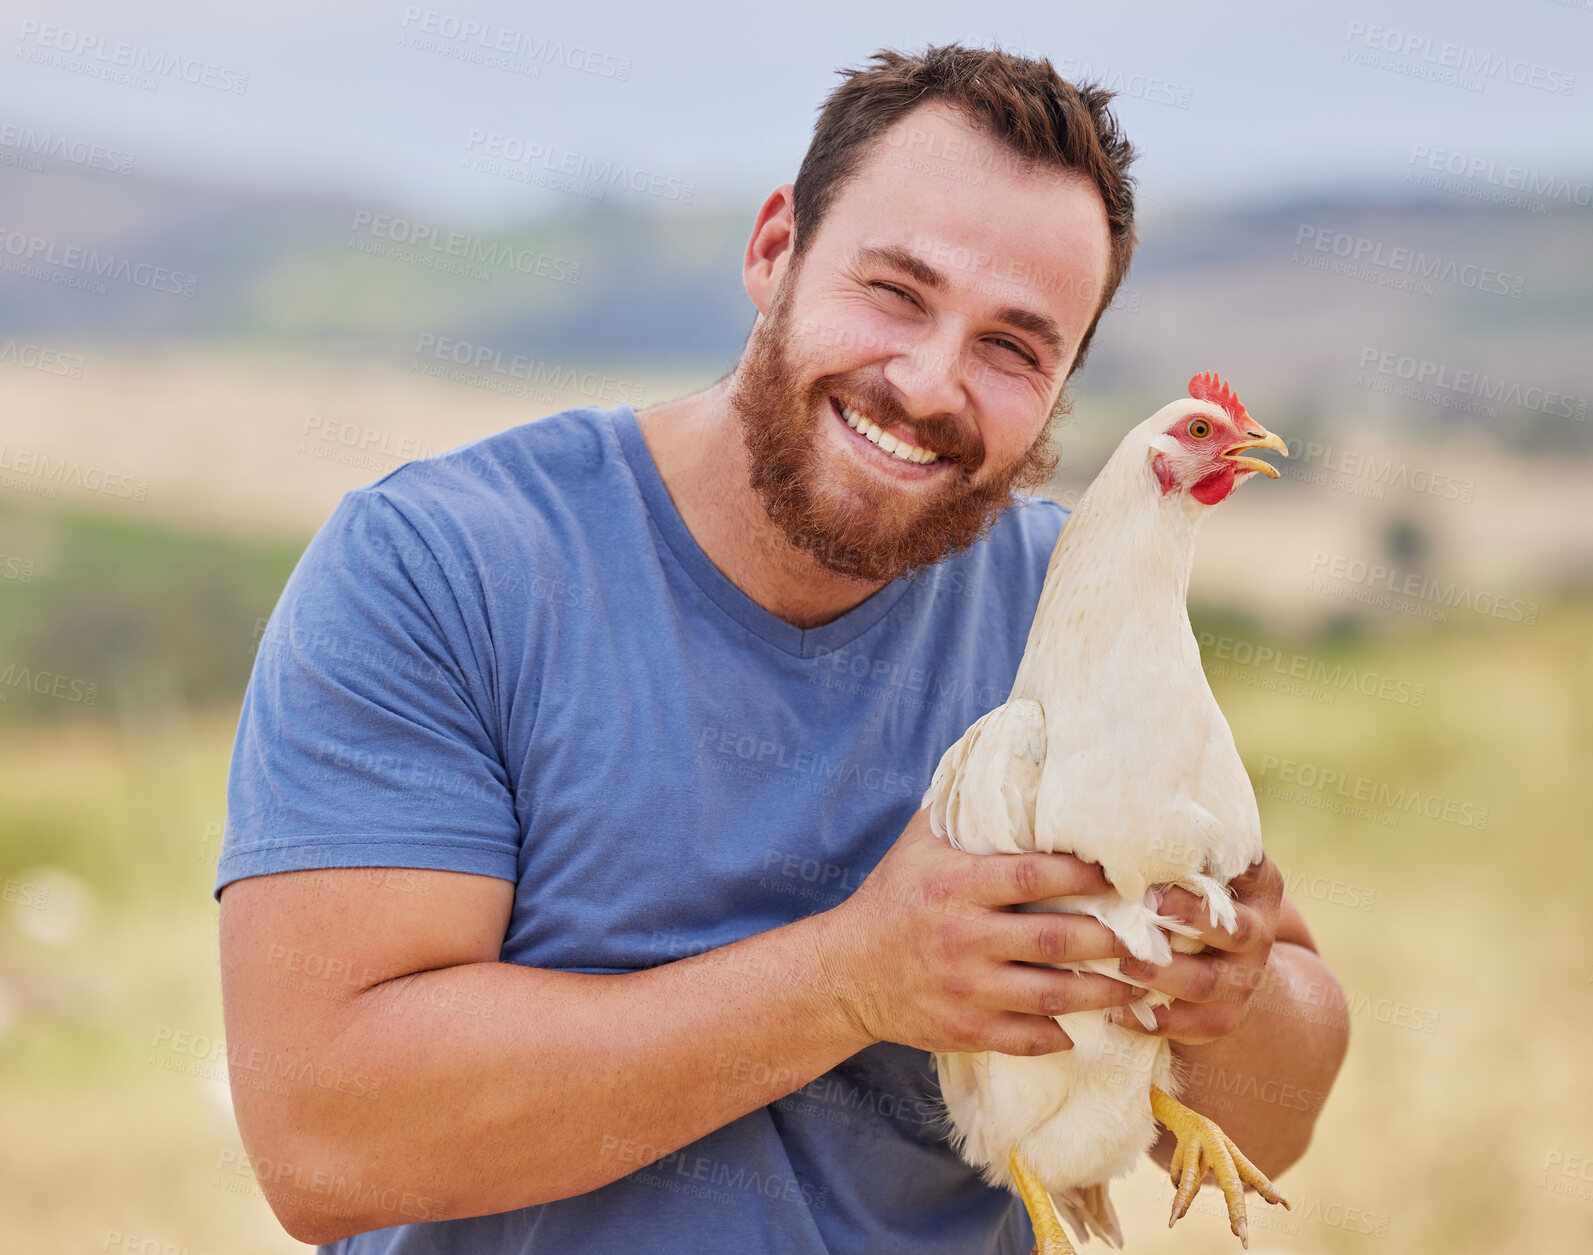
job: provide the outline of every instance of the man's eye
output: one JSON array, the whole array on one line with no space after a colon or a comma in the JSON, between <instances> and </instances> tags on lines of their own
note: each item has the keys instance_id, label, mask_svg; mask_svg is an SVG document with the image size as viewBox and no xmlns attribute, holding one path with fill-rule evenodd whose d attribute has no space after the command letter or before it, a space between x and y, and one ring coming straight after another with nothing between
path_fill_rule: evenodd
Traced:
<instances>
[{"instance_id":1,"label":"man's eye","mask_svg":"<svg viewBox=\"0 0 1593 1255\"><path fill-rule=\"evenodd\" d=\"M1009 339L1003 338L998 338L991 341L1009 348L1014 352L1020 355L1026 361L1033 363L1035 359L1025 350L1019 345Z\"/></svg>"},{"instance_id":2,"label":"man's eye","mask_svg":"<svg viewBox=\"0 0 1593 1255\"><path fill-rule=\"evenodd\" d=\"M895 285L881 281L874 281L871 286L885 290L909 300L912 299L909 294Z\"/></svg>"}]
</instances>

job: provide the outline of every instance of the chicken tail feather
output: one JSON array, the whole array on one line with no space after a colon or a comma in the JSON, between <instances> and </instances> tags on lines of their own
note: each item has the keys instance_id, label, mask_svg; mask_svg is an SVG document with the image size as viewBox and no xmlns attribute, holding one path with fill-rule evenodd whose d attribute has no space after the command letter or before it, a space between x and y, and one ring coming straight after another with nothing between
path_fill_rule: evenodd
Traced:
<instances>
[{"instance_id":1,"label":"chicken tail feather","mask_svg":"<svg viewBox=\"0 0 1593 1255\"><path fill-rule=\"evenodd\" d=\"M1122 1233L1117 1214L1110 1198L1108 1183L1061 1191L1053 1195L1059 1211L1082 1243L1097 1235L1111 1248L1120 1249L1123 1245Z\"/></svg>"}]
</instances>

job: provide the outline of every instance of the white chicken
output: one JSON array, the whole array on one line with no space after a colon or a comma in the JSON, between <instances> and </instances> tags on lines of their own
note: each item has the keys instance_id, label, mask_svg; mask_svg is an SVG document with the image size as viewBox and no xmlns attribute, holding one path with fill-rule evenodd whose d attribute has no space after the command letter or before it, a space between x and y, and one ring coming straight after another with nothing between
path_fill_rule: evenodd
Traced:
<instances>
[{"instance_id":1,"label":"white chicken","mask_svg":"<svg viewBox=\"0 0 1593 1255\"><path fill-rule=\"evenodd\" d=\"M1228 386L1209 373L1192 379L1188 397L1172 402L1129 432L1073 511L1053 551L1033 625L1007 702L982 716L942 757L924 797L934 832L970 853L1067 852L1098 864L1116 892L1028 904L1025 909L1090 914L1111 928L1137 957L1155 962L1202 949L1184 924L1157 914L1152 885L1179 884L1204 898L1214 925L1235 920L1227 884L1263 854L1257 803L1230 731L1205 679L1185 602L1200 521L1250 472L1279 473L1245 451L1287 447L1250 417ZM1107 1191L1110 1180L1130 1172L1154 1141L1157 1119L1176 1133L1174 1220L1184 1212L1210 1167L1225 1190L1232 1229L1248 1246L1242 1187L1247 1181L1272 1203L1284 1200L1214 1124L1179 1104L1169 1043L1110 1023L1107 1011L1058 1015L1075 1048L1040 1057L949 1053L934 1056L957 1151L992 1183L1015 1189L1026 1205L1043 1255L1073 1251L1059 1219L1065 1216L1082 1241L1095 1234L1120 1247L1121 1231ZM1150 990L1133 1008L1143 1021L1170 997ZM1112 959L1065 966L1125 979Z\"/></svg>"}]
</instances>

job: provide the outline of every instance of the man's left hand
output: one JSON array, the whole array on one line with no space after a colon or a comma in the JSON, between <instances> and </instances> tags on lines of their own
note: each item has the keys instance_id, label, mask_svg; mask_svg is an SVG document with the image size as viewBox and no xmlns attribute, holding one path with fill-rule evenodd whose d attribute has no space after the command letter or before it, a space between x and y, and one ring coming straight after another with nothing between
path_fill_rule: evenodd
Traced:
<instances>
[{"instance_id":1,"label":"man's left hand","mask_svg":"<svg viewBox=\"0 0 1593 1255\"><path fill-rule=\"evenodd\" d=\"M1170 963L1158 966L1132 958L1119 960L1122 972L1136 981L1175 997L1172 1004L1153 1009L1158 1027L1147 1030L1127 1008L1115 1008L1110 1015L1119 1026L1189 1045L1200 1045L1224 1038L1242 1022L1252 995L1268 981L1266 967L1278 934L1284 887L1283 875L1266 855L1232 881L1230 886L1237 919L1231 932L1212 926L1205 901L1182 888L1166 886L1159 911L1195 926L1207 950L1197 954L1174 953Z\"/></svg>"}]
</instances>

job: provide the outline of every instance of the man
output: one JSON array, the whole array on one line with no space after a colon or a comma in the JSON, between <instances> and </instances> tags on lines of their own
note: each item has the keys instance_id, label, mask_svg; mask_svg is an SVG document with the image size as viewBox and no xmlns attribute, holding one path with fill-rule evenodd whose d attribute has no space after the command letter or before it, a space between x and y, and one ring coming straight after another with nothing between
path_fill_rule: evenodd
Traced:
<instances>
[{"instance_id":1,"label":"man","mask_svg":"<svg viewBox=\"0 0 1593 1255\"><path fill-rule=\"evenodd\" d=\"M1104 888L1098 868L1060 854L978 859L933 838L917 805L939 753L1009 689L1064 511L1046 500L1003 509L1053 468L1046 436L1134 244L1128 149L1097 90L1075 91L1044 64L950 46L914 58L882 52L831 95L798 178L764 202L743 262L758 320L739 368L703 392L636 415L626 406L568 411L404 468L345 498L303 557L269 624L240 719L219 883L226 1020L239 1126L265 1195L292 1235L349 1252L1024 1252L1031 1240L1023 1207L962 1166L943 1139L926 1052L945 1048L1039 1054L1070 1047L1053 1015L1126 1005L1135 988L1044 964L1126 954L1113 935L1087 917L1014 913L1013 903ZM1333 981L1266 861L1237 883L1241 926L1150 982L1178 997L1157 1026L1196 1069L1185 1101L1209 1106L1219 1071L1324 1095L1344 1050L1344 1027L1303 1006ZM1317 1107L1227 1098L1223 1126L1274 1176L1304 1150Z\"/></svg>"}]
</instances>

